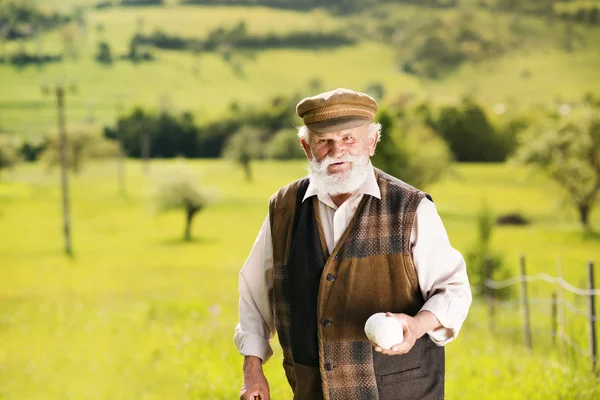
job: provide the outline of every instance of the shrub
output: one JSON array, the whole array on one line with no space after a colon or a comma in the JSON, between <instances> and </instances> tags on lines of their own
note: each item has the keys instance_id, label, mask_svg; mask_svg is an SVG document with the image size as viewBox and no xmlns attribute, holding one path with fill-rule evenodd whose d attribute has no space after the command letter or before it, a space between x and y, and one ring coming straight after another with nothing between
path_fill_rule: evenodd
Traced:
<instances>
[{"instance_id":1,"label":"shrub","mask_svg":"<svg viewBox=\"0 0 600 400\"><path fill-rule=\"evenodd\" d=\"M0 174L6 169L12 168L14 166L21 160L18 152L18 148L16 144L15 140L7 135L0 135Z\"/></svg>"}]
</instances>

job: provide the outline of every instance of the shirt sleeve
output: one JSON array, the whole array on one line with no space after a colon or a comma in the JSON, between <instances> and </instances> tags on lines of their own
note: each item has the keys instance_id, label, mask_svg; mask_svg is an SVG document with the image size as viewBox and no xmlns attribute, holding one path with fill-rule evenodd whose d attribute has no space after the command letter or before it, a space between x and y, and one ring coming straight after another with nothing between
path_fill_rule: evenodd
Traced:
<instances>
[{"instance_id":1,"label":"shirt sleeve","mask_svg":"<svg viewBox=\"0 0 600 400\"><path fill-rule=\"evenodd\" d=\"M460 252L452 247L445 229L435 206L429 199L424 198L418 206L411 236L413 262L417 273L420 287L425 303L421 311L427 310L433 313L443 326L427 333L436 344L442 346L456 338L462 325L466 318L472 301L472 297L464 259Z\"/></svg>"},{"instance_id":2,"label":"shirt sleeve","mask_svg":"<svg viewBox=\"0 0 600 400\"><path fill-rule=\"evenodd\" d=\"M267 216L258 234L252 249L239 274L238 288L240 293L239 304L239 322L236 327L234 337L234 342L240 353L245 356L255 356L260 358L264 363L274 354L270 345L275 330L273 318L268 295L272 283L273 251L269 217Z\"/></svg>"}]
</instances>

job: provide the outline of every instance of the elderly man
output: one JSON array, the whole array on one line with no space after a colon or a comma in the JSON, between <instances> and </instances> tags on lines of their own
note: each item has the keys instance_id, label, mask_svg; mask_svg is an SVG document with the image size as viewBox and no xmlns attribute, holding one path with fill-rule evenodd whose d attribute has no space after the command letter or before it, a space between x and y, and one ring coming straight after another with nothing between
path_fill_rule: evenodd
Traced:
<instances>
[{"instance_id":1,"label":"elderly man","mask_svg":"<svg viewBox=\"0 0 600 400\"><path fill-rule=\"evenodd\" d=\"M450 244L442 222L429 195L373 167L370 161L380 137L380 125L373 122L377 107L375 100L368 95L345 89L338 89L301 100L296 111L306 124L299 129L300 140L309 161L309 176L282 187L269 201L269 212L239 277L240 317L234 338L237 348L245 358L241 400L270 399L268 384L261 367L273 353L269 343L276 331L283 351L283 366L296 400L332 399L440 399L444 397L445 358L443 345L456 338L471 305L471 295L463 257ZM387 311L387 317L400 320L405 340L387 350L369 342L363 326L370 315Z\"/></svg>"}]
</instances>

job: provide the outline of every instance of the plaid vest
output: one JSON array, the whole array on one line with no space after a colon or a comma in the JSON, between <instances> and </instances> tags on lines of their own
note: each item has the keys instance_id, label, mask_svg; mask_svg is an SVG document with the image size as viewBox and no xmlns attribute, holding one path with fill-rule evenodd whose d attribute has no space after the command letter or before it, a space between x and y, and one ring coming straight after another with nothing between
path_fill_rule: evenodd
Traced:
<instances>
[{"instance_id":1,"label":"plaid vest","mask_svg":"<svg viewBox=\"0 0 600 400\"><path fill-rule=\"evenodd\" d=\"M428 195L381 171L375 169L382 199L365 195L349 225L330 255L322 231L317 196L302 202L308 183L308 178L293 182L273 195L269 203L269 211L273 244L273 285L269 294L279 340L283 351L285 372L296 400L442 399L444 395L444 350L433 343L426 335L419 339L408 354L397 356L386 356L374 351L364 332L364 325L369 316L377 312L403 313L414 316L424 304L410 252L410 236L417 208L421 200Z\"/></svg>"}]
</instances>

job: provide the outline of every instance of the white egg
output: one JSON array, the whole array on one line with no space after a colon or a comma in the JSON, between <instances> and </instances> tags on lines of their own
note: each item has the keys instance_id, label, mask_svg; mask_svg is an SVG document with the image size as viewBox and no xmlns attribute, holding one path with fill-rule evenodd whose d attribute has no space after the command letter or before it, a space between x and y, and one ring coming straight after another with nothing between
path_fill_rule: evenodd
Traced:
<instances>
[{"instance_id":1,"label":"white egg","mask_svg":"<svg viewBox=\"0 0 600 400\"><path fill-rule=\"evenodd\" d=\"M383 349L389 349L394 345L401 343L403 340L403 327L399 320L392 317L386 317L385 313L377 313L369 317L365 324L365 333L369 339Z\"/></svg>"}]
</instances>

